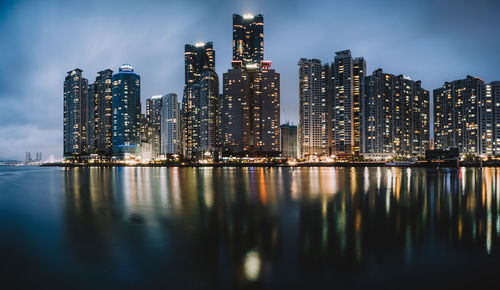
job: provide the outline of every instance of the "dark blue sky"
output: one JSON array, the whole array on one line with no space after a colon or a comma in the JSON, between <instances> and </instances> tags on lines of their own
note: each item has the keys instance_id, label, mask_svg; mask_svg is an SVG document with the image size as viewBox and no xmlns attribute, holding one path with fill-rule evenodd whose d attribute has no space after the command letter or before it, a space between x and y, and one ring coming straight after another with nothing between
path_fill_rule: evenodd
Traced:
<instances>
[{"instance_id":1,"label":"dark blue sky","mask_svg":"<svg viewBox=\"0 0 500 290\"><path fill-rule=\"evenodd\" d=\"M142 78L141 98L173 92L182 97L183 79L183 44L201 41L213 41L216 52L216 65L219 76L231 66L232 13L264 13L265 59L272 60L274 68L281 73L281 121L298 122L298 60L302 57L320 59L324 62L331 62L335 51L351 49L353 56L365 56L369 73L380 67L389 73L409 75L413 80L421 79L425 89L431 90L441 85L444 81L462 78L469 74L483 78L487 82L500 79L500 16L500 1L465 1L461 0L423 1L297 1L293 0L273 1L88 1L16 1L2 0L0 7L0 159L23 159L25 151L41 151L46 155L62 156L62 120L63 80L66 72L76 67L83 69L85 77L93 82L97 71L108 68L116 71L121 63L131 63Z\"/></svg>"}]
</instances>

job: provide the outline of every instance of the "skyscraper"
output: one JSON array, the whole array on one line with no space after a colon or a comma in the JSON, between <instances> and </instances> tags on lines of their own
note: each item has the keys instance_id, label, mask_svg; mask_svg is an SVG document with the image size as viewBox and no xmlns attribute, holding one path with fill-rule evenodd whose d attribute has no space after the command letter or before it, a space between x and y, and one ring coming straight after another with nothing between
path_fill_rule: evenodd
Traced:
<instances>
[{"instance_id":1,"label":"skyscraper","mask_svg":"<svg viewBox=\"0 0 500 290\"><path fill-rule=\"evenodd\" d=\"M255 64L259 64L263 59L264 51L263 32L263 15L259 14L254 16L247 14L243 16L237 14L233 14L233 61L240 61L244 67L248 64L254 65Z\"/></svg>"},{"instance_id":2,"label":"skyscraper","mask_svg":"<svg viewBox=\"0 0 500 290\"><path fill-rule=\"evenodd\" d=\"M485 90L481 102L481 118L480 127L481 131L480 135L481 139L481 154L486 155L500 155L500 81L495 81L485 86Z\"/></svg>"},{"instance_id":3,"label":"skyscraper","mask_svg":"<svg viewBox=\"0 0 500 290\"><path fill-rule=\"evenodd\" d=\"M480 116L481 112L480 108L485 88L483 80L477 77L467 76L467 78L450 82L446 82L442 87L433 91L434 103L434 127L435 149L445 149L457 147L462 154L479 154L482 152L480 138L480 124L481 120Z\"/></svg>"},{"instance_id":4,"label":"skyscraper","mask_svg":"<svg viewBox=\"0 0 500 290\"><path fill-rule=\"evenodd\" d=\"M162 104L162 95L155 95L150 98L146 99L146 118L149 123L155 126L157 126L158 130L160 130L161 108Z\"/></svg>"},{"instance_id":5,"label":"skyscraper","mask_svg":"<svg viewBox=\"0 0 500 290\"><path fill-rule=\"evenodd\" d=\"M147 129L150 131L148 141L151 147L152 155L152 159L157 159L161 152L161 131L161 123L162 101L162 95L155 95L150 98L146 99L146 122L150 128Z\"/></svg>"},{"instance_id":6,"label":"skyscraper","mask_svg":"<svg viewBox=\"0 0 500 290\"><path fill-rule=\"evenodd\" d=\"M408 77L401 75L397 76L385 73L379 68L372 75L365 78L364 89L364 97L361 102L362 112L362 154L367 157L374 158L386 158L396 156L411 156L422 155L428 147L429 139L429 92L421 87L421 82L412 80Z\"/></svg>"},{"instance_id":7,"label":"skyscraper","mask_svg":"<svg viewBox=\"0 0 500 290\"><path fill-rule=\"evenodd\" d=\"M131 65L125 64L119 67L119 72L112 76L112 87L113 127L113 149L114 155L118 158L136 158L140 152L140 122L141 114L140 91L140 76L135 73Z\"/></svg>"},{"instance_id":8,"label":"skyscraper","mask_svg":"<svg viewBox=\"0 0 500 290\"><path fill-rule=\"evenodd\" d=\"M320 60L302 58L299 62L299 119L298 138L299 154L300 158L313 159L329 156L329 114L329 101L331 97L327 82L330 80L330 69L328 65L322 65ZM282 126L282 135L283 133L283 124Z\"/></svg>"},{"instance_id":9,"label":"skyscraper","mask_svg":"<svg viewBox=\"0 0 500 290\"><path fill-rule=\"evenodd\" d=\"M283 124L280 126L281 130L281 156L284 158L297 158L297 126L293 125L286 123L288 124Z\"/></svg>"},{"instance_id":10,"label":"skyscraper","mask_svg":"<svg viewBox=\"0 0 500 290\"><path fill-rule=\"evenodd\" d=\"M201 148L200 132L201 126L201 81L201 77L204 72L210 70L215 72L215 52L211 41L206 43L198 43L194 46L189 44L185 45L185 79L184 94L182 103L183 117L183 144L185 158L193 158L199 155Z\"/></svg>"},{"instance_id":11,"label":"skyscraper","mask_svg":"<svg viewBox=\"0 0 500 290\"><path fill-rule=\"evenodd\" d=\"M271 61L263 61L263 16L259 14L255 16L246 15L242 17L238 15L233 15L233 54L232 69L223 75L223 90L221 128L224 155L263 156L278 156L280 151L279 125L280 115L279 108L280 102L279 98L280 90L280 75L271 68Z\"/></svg>"},{"instance_id":12,"label":"skyscraper","mask_svg":"<svg viewBox=\"0 0 500 290\"><path fill-rule=\"evenodd\" d=\"M113 97L112 92L112 78L113 70L107 69L99 72L89 91L93 109L93 120L92 145L93 149L92 152L98 154L99 156L108 158L112 156L113 150L112 144L113 126L113 115L112 108L113 110L112 101Z\"/></svg>"},{"instance_id":13,"label":"skyscraper","mask_svg":"<svg viewBox=\"0 0 500 290\"><path fill-rule=\"evenodd\" d=\"M363 82L365 76L366 64L363 58L359 58L353 59L350 50L343 50L335 53L334 63L332 65L332 87L333 91L332 106L332 153L339 156L350 156L359 154L360 140L360 124L359 120L360 114L360 101Z\"/></svg>"},{"instance_id":14,"label":"skyscraper","mask_svg":"<svg viewBox=\"0 0 500 290\"><path fill-rule=\"evenodd\" d=\"M89 153L88 134L87 130L89 125L89 109L88 86L88 80L82 77L82 73L83 71L78 68L68 72L64 82L64 155L65 159L78 160Z\"/></svg>"},{"instance_id":15,"label":"skyscraper","mask_svg":"<svg viewBox=\"0 0 500 290\"><path fill-rule=\"evenodd\" d=\"M173 93L162 96L161 117L161 154L166 155L180 154L181 150L182 141L181 134L181 118L180 105L177 99L177 95Z\"/></svg>"},{"instance_id":16,"label":"skyscraper","mask_svg":"<svg viewBox=\"0 0 500 290\"><path fill-rule=\"evenodd\" d=\"M207 70L201 75L200 92L200 108L201 112L200 125L200 147L201 153L205 156L217 159L219 154L220 144L219 128L220 122L219 86L219 82L217 74L211 70Z\"/></svg>"}]
</instances>

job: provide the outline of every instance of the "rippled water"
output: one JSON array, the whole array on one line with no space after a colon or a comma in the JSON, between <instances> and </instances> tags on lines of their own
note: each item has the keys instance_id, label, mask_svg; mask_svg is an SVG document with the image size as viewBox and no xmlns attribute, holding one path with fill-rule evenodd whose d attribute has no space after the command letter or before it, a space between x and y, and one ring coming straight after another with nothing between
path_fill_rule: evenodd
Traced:
<instances>
[{"instance_id":1,"label":"rippled water","mask_svg":"<svg viewBox=\"0 0 500 290\"><path fill-rule=\"evenodd\" d=\"M443 286L452 287L495 288L500 265L499 249L500 241L500 169L467 169L327 168L81 168L0 167L0 236L2 289L182 289L415 289Z\"/></svg>"}]
</instances>

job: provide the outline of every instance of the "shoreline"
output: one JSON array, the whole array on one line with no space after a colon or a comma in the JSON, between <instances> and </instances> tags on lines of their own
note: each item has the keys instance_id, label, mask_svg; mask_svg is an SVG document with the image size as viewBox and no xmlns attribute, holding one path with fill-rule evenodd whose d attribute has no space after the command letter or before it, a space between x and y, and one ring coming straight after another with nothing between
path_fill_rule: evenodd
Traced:
<instances>
[{"instance_id":1,"label":"shoreline","mask_svg":"<svg viewBox=\"0 0 500 290\"><path fill-rule=\"evenodd\" d=\"M215 168L228 167L399 167L385 165L385 162L338 162L322 163L311 162L307 163L299 163L295 164L281 163L209 163L205 164L191 163L168 163L146 164L132 164L110 163L49 163L38 165L44 167L211 167ZM398 168L446 168L469 167L475 167L479 168L484 167L500 167L500 161L483 161L482 164L478 161L463 161L458 164L454 161L432 162L422 161L408 166L401 166Z\"/></svg>"}]
</instances>

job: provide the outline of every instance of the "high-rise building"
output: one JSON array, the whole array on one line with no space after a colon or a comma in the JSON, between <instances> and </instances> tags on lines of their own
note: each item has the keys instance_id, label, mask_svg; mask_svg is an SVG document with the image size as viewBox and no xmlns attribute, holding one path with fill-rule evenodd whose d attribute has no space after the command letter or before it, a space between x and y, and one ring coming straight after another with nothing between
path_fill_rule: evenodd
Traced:
<instances>
[{"instance_id":1,"label":"high-rise building","mask_svg":"<svg viewBox=\"0 0 500 290\"><path fill-rule=\"evenodd\" d=\"M152 158L156 159L160 157L161 149L161 144L160 140L161 132L161 123L162 101L162 95L155 95L150 98L146 99L146 116L145 120L148 125L148 130L154 130L157 132L151 132L147 135L151 137L148 140L150 143L152 154Z\"/></svg>"},{"instance_id":2,"label":"high-rise building","mask_svg":"<svg viewBox=\"0 0 500 290\"><path fill-rule=\"evenodd\" d=\"M82 77L82 73L83 71L78 68L68 72L64 82L64 155L65 159L78 160L89 153L88 131L89 121L89 108L88 85L88 80Z\"/></svg>"},{"instance_id":3,"label":"high-rise building","mask_svg":"<svg viewBox=\"0 0 500 290\"><path fill-rule=\"evenodd\" d=\"M160 132L155 124L151 123L145 115L141 115L141 125L140 129L141 147L141 161L146 162L156 160L160 158Z\"/></svg>"},{"instance_id":4,"label":"high-rise building","mask_svg":"<svg viewBox=\"0 0 500 290\"><path fill-rule=\"evenodd\" d=\"M219 134L220 116L219 91L219 82L217 74L211 70L207 70L201 75L200 90L200 144L200 150L204 157L209 157L214 159L218 158L220 146L220 138Z\"/></svg>"},{"instance_id":5,"label":"high-rise building","mask_svg":"<svg viewBox=\"0 0 500 290\"><path fill-rule=\"evenodd\" d=\"M42 152L36 152L36 157L35 161L37 162L41 162L42 160Z\"/></svg>"},{"instance_id":6,"label":"high-rise building","mask_svg":"<svg viewBox=\"0 0 500 290\"><path fill-rule=\"evenodd\" d=\"M293 125L286 123L288 124L283 124L280 126L281 130L281 156L284 158L297 158L297 126Z\"/></svg>"},{"instance_id":7,"label":"high-rise building","mask_svg":"<svg viewBox=\"0 0 500 290\"><path fill-rule=\"evenodd\" d=\"M481 132L480 136L481 140L481 154L486 155L500 155L500 81L495 81L485 86L485 90L481 102L481 109L480 111L481 115L480 128Z\"/></svg>"},{"instance_id":8,"label":"high-rise building","mask_svg":"<svg viewBox=\"0 0 500 290\"><path fill-rule=\"evenodd\" d=\"M181 118L180 105L177 99L177 95L174 93L163 95L162 99L161 114L161 154L166 156L181 153L182 138L181 129Z\"/></svg>"},{"instance_id":9,"label":"high-rise building","mask_svg":"<svg viewBox=\"0 0 500 290\"><path fill-rule=\"evenodd\" d=\"M32 162L31 152L25 152L25 164L28 164Z\"/></svg>"},{"instance_id":10,"label":"high-rise building","mask_svg":"<svg viewBox=\"0 0 500 290\"><path fill-rule=\"evenodd\" d=\"M233 14L233 56L232 67L223 77L223 93L221 119L221 130L224 155L257 156L278 156L280 151L280 130L279 126L280 114L279 106L280 102L280 75L271 68L271 61L263 61L263 16L259 14L255 16L248 15L242 16Z\"/></svg>"},{"instance_id":11,"label":"high-rise building","mask_svg":"<svg viewBox=\"0 0 500 290\"><path fill-rule=\"evenodd\" d=\"M332 68L332 88L333 92L332 103L332 153L338 156L349 156L358 155L360 150L360 102L363 82L366 72L366 64L363 58L359 58L353 59L350 50L336 52Z\"/></svg>"},{"instance_id":12,"label":"high-rise building","mask_svg":"<svg viewBox=\"0 0 500 290\"><path fill-rule=\"evenodd\" d=\"M479 154L482 152L480 139L480 124L481 120L480 116L481 112L480 108L484 93L485 86L483 80L477 77L467 76L467 78L450 82L446 82L442 87L433 91L434 107L434 128L435 148L440 149L459 148L459 151L464 154Z\"/></svg>"},{"instance_id":13,"label":"high-rise building","mask_svg":"<svg viewBox=\"0 0 500 290\"><path fill-rule=\"evenodd\" d=\"M331 97L328 82L330 79L330 67L327 65L322 65L320 60L316 59L308 59L302 58L299 62L299 115L298 138L299 154L300 158L313 159L329 156L329 101ZM284 125L282 125L282 135Z\"/></svg>"},{"instance_id":14,"label":"high-rise building","mask_svg":"<svg viewBox=\"0 0 500 290\"><path fill-rule=\"evenodd\" d=\"M112 156L113 150L112 136L113 134L113 111L112 101L113 97L112 92L112 78L113 70L107 69L99 72L94 83L89 88L89 94L92 105L92 143L92 153L98 154L101 157L108 158Z\"/></svg>"},{"instance_id":15,"label":"high-rise building","mask_svg":"<svg viewBox=\"0 0 500 290\"><path fill-rule=\"evenodd\" d=\"M243 15L233 14L233 61L240 61L244 67L248 64L252 65L259 64L263 59L264 51L263 32L264 34L263 21L263 15L259 14L254 16L247 14Z\"/></svg>"},{"instance_id":16,"label":"high-rise building","mask_svg":"<svg viewBox=\"0 0 500 290\"><path fill-rule=\"evenodd\" d=\"M150 98L146 99L146 118L149 123L155 126L157 126L157 127L159 131L160 126L162 99L163 95L155 95Z\"/></svg>"},{"instance_id":17,"label":"high-rise building","mask_svg":"<svg viewBox=\"0 0 500 290\"><path fill-rule=\"evenodd\" d=\"M183 131L183 149L185 158L193 158L199 155L201 143L200 137L201 119L201 77L204 72L210 70L215 72L215 52L211 41L206 43L198 43L195 45L185 45L185 82L183 99L182 103Z\"/></svg>"},{"instance_id":18,"label":"high-rise building","mask_svg":"<svg viewBox=\"0 0 500 290\"><path fill-rule=\"evenodd\" d=\"M362 115L362 154L369 158L385 158L397 156L415 156L422 155L428 147L429 139L429 92L421 87L421 82L412 80L408 77L401 75L397 76L385 73L379 68L372 75L365 78L364 87L364 97L361 101Z\"/></svg>"},{"instance_id":19,"label":"high-rise building","mask_svg":"<svg viewBox=\"0 0 500 290\"><path fill-rule=\"evenodd\" d=\"M115 158L136 158L140 153L140 125L141 113L140 90L140 76L135 73L131 65L125 64L119 67L119 72L112 75L112 87L113 127L113 150Z\"/></svg>"}]
</instances>

